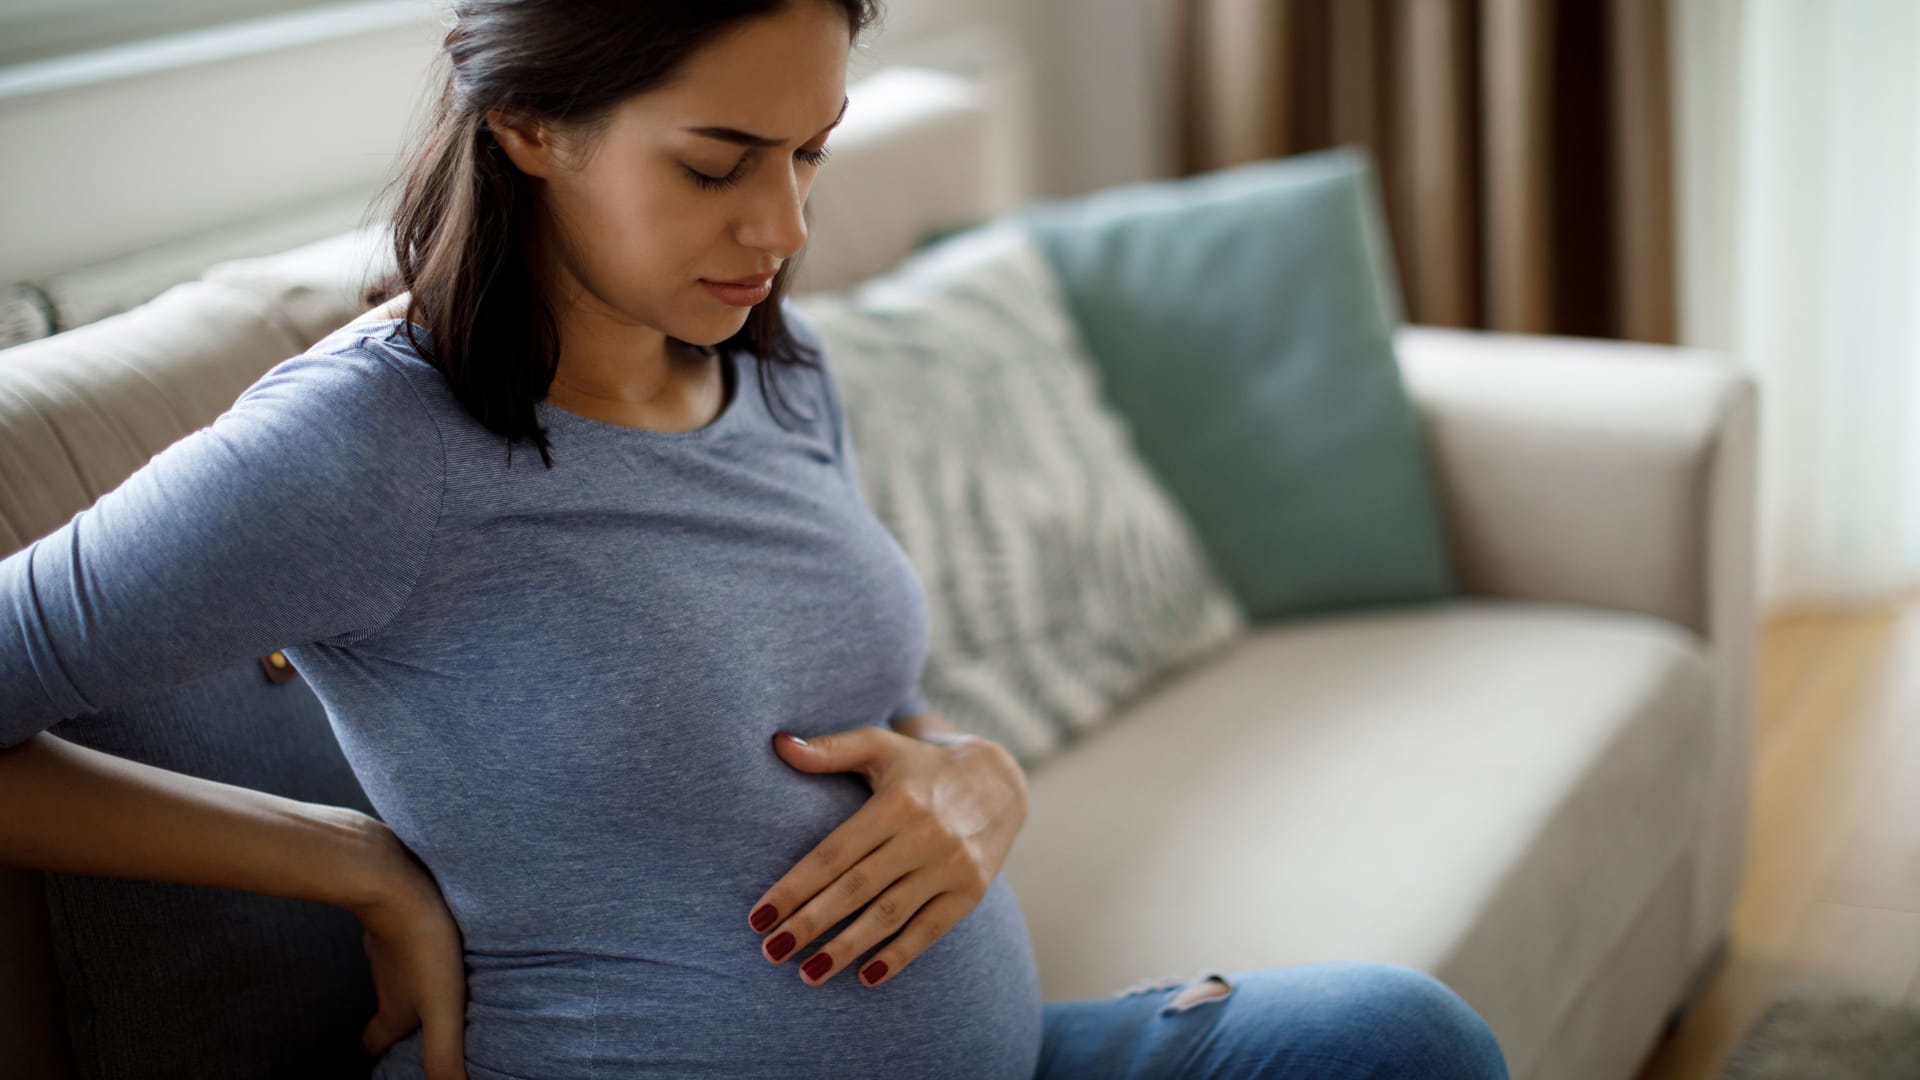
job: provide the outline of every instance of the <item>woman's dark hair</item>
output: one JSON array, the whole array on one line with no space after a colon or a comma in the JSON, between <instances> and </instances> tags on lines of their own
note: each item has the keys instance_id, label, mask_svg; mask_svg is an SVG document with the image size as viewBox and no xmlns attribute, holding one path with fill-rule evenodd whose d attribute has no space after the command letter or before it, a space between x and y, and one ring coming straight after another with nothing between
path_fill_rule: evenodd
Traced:
<instances>
[{"instance_id":1,"label":"woman's dark hair","mask_svg":"<svg viewBox=\"0 0 1920 1080\"><path fill-rule=\"evenodd\" d=\"M550 445L533 406L547 395L560 355L559 325L536 284L528 243L535 206L532 185L499 147L484 119L491 108L550 122L586 146L602 135L621 101L669 82L694 52L746 20L778 13L796 2L841 3L855 38L881 17L876 0L648 0L453 0L457 20L443 42L449 69L424 136L394 181L405 183L390 223L397 269L366 287L362 300L375 307L408 290L406 335L419 354L443 374L459 403L484 426L507 437L509 460L513 442L530 437L551 469ZM820 358L791 332L780 308L796 264L789 258L773 278L771 295L752 309L742 330L717 346L726 361L739 349L755 355L762 388L768 385L769 363L817 366ZM413 323L425 329L427 341L418 340Z\"/></svg>"}]
</instances>

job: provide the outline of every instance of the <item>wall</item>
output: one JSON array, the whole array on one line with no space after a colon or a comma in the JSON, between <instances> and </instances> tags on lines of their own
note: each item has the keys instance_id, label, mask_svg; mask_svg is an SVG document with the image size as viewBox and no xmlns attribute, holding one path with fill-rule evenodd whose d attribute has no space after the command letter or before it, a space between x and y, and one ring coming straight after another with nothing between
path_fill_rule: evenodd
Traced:
<instances>
[{"instance_id":1,"label":"wall","mask_svg":"<svg viewBox=\"0 0 1920 1080\"><path fill-rule=\"evenodd\" d=\"M43 280L82 268L120 267L139 254L192 240L216 258L352 227L397 166L396 155L423 109L442 26L427 0L369 0L86 56L0 71L0 219L0 281ZM1166 5L1158 0L888 0L883 28L863 42L850 67L850 79L884 64L914 62L986 76L1013 123L1008 138L1021 148L1019 181L1034 194L1066 194L1166 172L1156 25Z\"/></svg>"}]
</instances>

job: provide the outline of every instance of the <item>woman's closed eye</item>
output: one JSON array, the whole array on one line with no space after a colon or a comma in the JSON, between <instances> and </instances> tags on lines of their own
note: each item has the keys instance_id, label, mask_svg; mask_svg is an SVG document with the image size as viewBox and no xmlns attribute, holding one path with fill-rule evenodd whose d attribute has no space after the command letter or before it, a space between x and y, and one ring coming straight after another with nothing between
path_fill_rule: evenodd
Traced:
<instances>
[{"instance_id":1,"label":"woman's closed eye","mask_svg":"<svg viewBox=\"0 0 1920 1080\"><path fill-rule=\"evenodd\" d=\"M723 177L714 177L685 166L683 168L696 184L707 190L722 190L737 185L753 155L749 154L732 172ZM829 147L823 146L816 150L803 149L796 151L796 156L810 166L817 167L825 163L829 155Z\"/></svg>"}]
</instances>

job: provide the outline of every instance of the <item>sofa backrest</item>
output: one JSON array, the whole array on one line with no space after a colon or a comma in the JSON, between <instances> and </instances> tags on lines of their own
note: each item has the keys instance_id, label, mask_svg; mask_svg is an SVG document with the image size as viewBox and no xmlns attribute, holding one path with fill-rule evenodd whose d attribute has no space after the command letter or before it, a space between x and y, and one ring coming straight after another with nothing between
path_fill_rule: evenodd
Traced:
<instances>
[{"instance_id":1,"label":"sofa backrest","mask_svg":"<svg viewBox=\"0 0 1920 1080\"><path fill-rule=\"evenodd\" d=\"M393 264L380 223L278 254L223 263L129 311L0 353L0 559L69 521L171 443L208 424L273 365L304 350L365 310L360 290ZM1005 147L983 90L957 75L892 67L850 85L849 113L833 139L834 159L817 178L809 203L810 236L794 282L794 293L842 288L887 268L930 238L1010 211L1020 193L992 180L1010 164L992 158ZM73 1075L55 956L71 959L75 943L52 938L67 927L49 924L49 877L0 867L0 1045L8 1048L9 1075L27 1080ZM258 754L311 753L314 774L338 768L333 746L290 750L284 739ZM245 695L260 670L249 660L213 678ZM161 765L207 775L218 771L177 757ZM252 775L279 775L285 761L261 762ZM305 702L304 683L291 682L302 702L275 699L296 712ZM220 768L247 757L221 747Z\"/></svg>"},{"instance_id":2,"label":"sofa backrest","mask_svg":"<svg viewBox=\"0 0 1920 1080\"><path fill-rule=\"evenodd\" d=\"M197 281L175 286L142 307L0 353L0 552L8 555L66 523L166 446L211 421L272 364L303 349L273 318L266 300L225 286ZM66 994L55 970L73 971L73 926L60 902L62 877L0 867L0 925L16 938L0 951L0 1044L18 1058L19 1076L73 1076L68 1024L87 993L83 986ZM79 1048L84 1061L93 1053L90 1038Z\"/></svg>"}]
</instances>

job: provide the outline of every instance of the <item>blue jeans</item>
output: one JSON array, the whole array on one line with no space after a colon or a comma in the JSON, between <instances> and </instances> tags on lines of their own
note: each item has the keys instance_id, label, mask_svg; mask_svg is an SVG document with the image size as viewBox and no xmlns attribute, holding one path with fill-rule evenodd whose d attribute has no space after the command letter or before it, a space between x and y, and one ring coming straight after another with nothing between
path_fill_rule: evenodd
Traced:
<instances>
[{"instance_id":1,"label":"blue jeans","mask_svg":"<svg viewBox=\"0 0 1920 1080\"><path fill-rule=\"evenodd\" d=\"M1189 980L1169 977L1099 998L1044 1003L1043 1042L1036 1080L1187 1078L1218 1080L1285 1077L1289 1080L1508 1080L1507 1068L1499 1043L1483 1019L1441 980L1412 967L1376 961L1332 961L1226 973L1202 970L1193 979L1220 978L1231 989L1224 995L1175 1004L1173 1000Z\"/></svg>"}]
</instances>

